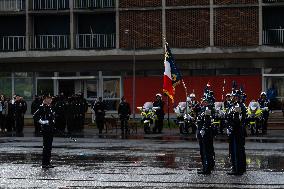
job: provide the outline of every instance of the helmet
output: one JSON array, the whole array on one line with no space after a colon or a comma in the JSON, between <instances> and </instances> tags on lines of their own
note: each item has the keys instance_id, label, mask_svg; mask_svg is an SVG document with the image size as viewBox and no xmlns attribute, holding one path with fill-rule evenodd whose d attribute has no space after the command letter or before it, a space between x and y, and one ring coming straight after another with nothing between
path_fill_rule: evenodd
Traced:
<instances>
[{"instance_id":1,"label":"helmet","mask_svg":"<svg viewBox=\"0 0 284 189\"><path fill-rule=\"evenodd\" d=\"M190 98L195 98L196 97L194 93L191 93L190 96Z\"/></svg>"},{"instance_id":2,"label":"helmet","mask_svg":"<svg viewBox=\"0 0 284 189\"><path fill-rule=\"evenodd\" d=\"M158 94L157 92L156 97L158 96L161 97L163 96L159 93Z\"/></svg>"},{"instance_id":3,"label":"helmet","mask_svg":"<svg viewBox=\"0 0 284 189\"><path fill-rule=\"evenodd\" d=\"M241 92L239 90L235 90L237 91L234 91L232 95L235 96L240 97L241 96Z\"/></svg>"},{"instance_id":4,"label":"helmet","mask_svg":"<svg viewBox=\"0 0 284 189\"><path fill-rule=\"evenodd\" d=\"M231 97L233 95L231 93L227 93L226 96L227 97Z\"/></svg>"},{"instance_id":5,"label":"helmet","mask_svg":"<svg viewBox=\"0 0 284 189\"><path fill-rule=\"evenodd\" d=\"M260 96L264 96L262 95L266 96L266 92L261 92Z\"/></svg>"}]
</instances>

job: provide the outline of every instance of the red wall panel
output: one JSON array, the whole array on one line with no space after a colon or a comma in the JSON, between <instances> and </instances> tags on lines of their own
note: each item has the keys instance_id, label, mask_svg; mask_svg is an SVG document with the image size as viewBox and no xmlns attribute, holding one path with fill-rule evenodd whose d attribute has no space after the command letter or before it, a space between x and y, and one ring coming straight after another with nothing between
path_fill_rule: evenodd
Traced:
<instances>
[{"instance_id":1,"label":"red wall panel","mask_svg":"<svg viewBox=\"0 0 284 189\"><path fill-rule=\"evenodd\" d=\"M232 81L237 81L238 86L242 85L248 97L247 99L247 103L253 99L257 99L261 91L261 75L256 75L254 76L214 76L183 77L185 83L188 90L188 94L194 91L199 101L203 94L204 89L205 85L209 82L213 91L214 91L216 100L221 101L223 83L225 78L226 83L225 86L225 94L231 92ZM141 106L147 101L155 101L155 93L162 93L163 80L162 77L154 77L136 77L136 107ZM132 105L132 77L128 77L124 79L124 94L128 102ZM185 100L185 91L182 84L181 84L176 87L175 103L172 106L171 102L170 112L172 112L172 107L177 105L178 102ZM165 103L167 99L164 96Z\"/></svg>"}]
</instances>

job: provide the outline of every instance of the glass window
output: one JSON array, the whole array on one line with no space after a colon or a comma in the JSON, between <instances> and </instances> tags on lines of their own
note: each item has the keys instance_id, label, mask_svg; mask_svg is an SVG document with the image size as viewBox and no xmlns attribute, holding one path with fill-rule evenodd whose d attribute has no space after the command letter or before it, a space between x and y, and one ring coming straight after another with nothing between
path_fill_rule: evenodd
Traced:
<instances>
[{"instance_id":1,"label":"glass window","mask_svg":"<svg viewBox=\"0 0 284 189\"><path fill-rule=\"evenodd\" d=\"M54 72L40 72L36 74L38 75L36 76L41 77L54 77Z\"/></svg>"},{"instance_id":2,"label":"glass window","mask_svg":"<svg viewBox=\"0 0 284 189\"><path fill-rule=\"evenodd\" d=\"M276 89L277 93L277 97L284 97L284 78L282 77L270 77L266 78L266 86L267 90L272 88L274 87Z\"/></svg>"},{"instance_id":3,"label":"glass window","mask_svg":"<svg viewBox=\"0 0 284 189\"><path fill-rule=\"evenodd\" d=\"M240 75L257 75L261 74L261 69L253 68L249 68L251 69L240 69Z\"/></svg>"},{"instance_id":4,"label":"glass window","mask_svg":"<svg viewBox=\"0 0 284 189\"><path fill-rule=\"evenodd\" d=\"M24 78L16 78L14 79L15 85L15 94L17 94L22 96L26 99L32 99L33 82L32 78L31 77L28 77Z\"/></svg>"},{"instance_id":5,"label":"glass window","mask_svg":"<svg viewBox=\"0 0 284 189\"><path fill-rule=\"evenodd\" d=\"M1 86L0 90L0 94L4 94L6 96L10 97L12 94L12 81L11 77L1 77L0 75L0 86Z\"/></svg>"},{"instance_id":6,"label":"glass window","mask_svg":"<svg viewBox=\"0 0 284 189\"><path fill-rule=\"evenodd\" d=\"M61 77L67 77L72 76L76 76L76 72L60 72L59 75Z\"/></svg>"},{"instance_id":7,"label":"glass window","mask_svg":"<svg viewBox=\"0 0 284 189\"><path fill-rule=\"evenodd\" d=\"M87 80L86 83L87 95L87 99L92 99L97 98L98 92L98 81L96 80Z\"/></svg>"},{"instance_id":8,"label":"glass window","mask_svg":"<svg viewBox=\"0 0 284 189\"><path fill-rule=\"evenodd\" d=\"M33 73L31 72L15 72L14 75L14 77L32 77L33 75Z\"/></svg>"},{"instance_id":9,"label":"glass window","mask_svg":"<svg viewBox=\"0 0 284 189\"><path fill-rule=\"evenodd\" d=\"M38 79L37 82L37 94L40 95L44 95L48 94L53 95L54 93L54 84L53 80L42 79Z\"/></svg>"},{"instance_id":10,"label":"glass window","mask_svg":"<svg viewBox=\"0 0 284 189\"><path fill-rule=\"evenodd\" d=\"M264 71L265 74L279 74L284 73L284 68L283 68L277 67L279 68L265 68Z\"/></svg>"},{"instance_id":11,"label":"glass window","mask_svg":"<svg viewBox=\"0 0 284 189\"><path fill-rule=\"evenodd\" d=\"M103 81L103 98L120 98L120 78L104 78Z\"/></svg>"},{"instance_id":12,"label":"glass window","mask_svg":"<svg viewBox=\"0 0 284 189\"><path fill-rule=\"evenodd\" d=\"M118 100L104 100L104 102L106 109L106 110L110 111L108 110L113 110L113 111L118 109L118 106L120 101Z\"/></svg>"}]
</instances>

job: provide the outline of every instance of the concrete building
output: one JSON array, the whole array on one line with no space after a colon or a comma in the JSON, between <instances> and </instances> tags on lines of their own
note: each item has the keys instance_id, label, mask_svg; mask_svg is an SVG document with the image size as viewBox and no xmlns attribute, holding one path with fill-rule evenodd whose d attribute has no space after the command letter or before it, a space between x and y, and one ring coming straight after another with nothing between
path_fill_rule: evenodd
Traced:
<instances>
[{"instance_id":1,"label":"concrete building","mask_svg":"<svg viewBox=\"0 0 284 189\"><path fill-rule=\"evenodd\" d=\"M165 36L175 56L177 66L181 71L189 93L194 91L200 98L205 84L209 81L218 99L221 99L222 87L225 87L226 92L230 92L232 80L236 80L238 84L243 86L248 95L249 100L257 98L261 90L265 91L275 85L280 102L284 95L284 1L278 0L150 0L0 0L0 92L10 96L15 93L22 94L29 103L34 94L50 93L55 95L61 92L68 94L82 92L89 101L101 95L106 101L110 110L115 110L121 96L125 95L129 102L135 102L135 106L140 106L146 101L154 100L154 94L162 91L163 59L163 35ZM185 99L185 91L180 85L176 90L176 102ZM135 91L133 87L133 80L135 80Z\"/></svg>"}]
</instances>

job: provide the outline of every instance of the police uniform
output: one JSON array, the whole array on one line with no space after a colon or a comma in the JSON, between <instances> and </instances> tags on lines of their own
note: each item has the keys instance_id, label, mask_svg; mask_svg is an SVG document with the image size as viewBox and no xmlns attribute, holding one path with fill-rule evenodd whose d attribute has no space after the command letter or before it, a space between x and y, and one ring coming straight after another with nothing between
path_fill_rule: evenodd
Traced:
<instances>
[{"instance_id":1,"label":"police uniform","mask_svg":"<svg viewBox=\"0 0 284 189\"><path fill-rule=\"evenodd\" d=\"M158 133L161 133L163 128L163 122L165 113L164 112L164 101L163 103L161 94L158 94L155 96L160 98L158 99L153 103L153 107L158 107L158 109L156 111L157 119L155 121L155 125L153 129L153 132L156 133L158 129Z\"/></svg>"},{"instance_id":2,"label":"police uniform","mask_svg":"<svg viewBox=\"0 0 284 189\"><path fill-rule=\"evenodd\" d=\"M23 134L24 120L24 114L25 114L27 109L27 105L25 101L21 99L17 100L16 100L14 104L15 121L16 133L17 135L21 135Z\"/></svg>"},{"instance_id":3,"label":"police uniform","mask_svg":"<svg viewBox=\"0 0 284 189\"><path fill-rule=\"evenodd\" d=\"M34 114L39 108L42 103L42 102L38 96L35 96L35 98L31 105L31 114L34 115ZM34 119L34 122L35 132L34 132L36 136L39 135L41 127L37 120Z\"/></svg>"},{"instance_id":4,"label":"police uniform","mask_svg":"<svg viewBox=\"0 0 284 189\"><path fill-rule=\"evenodd\" d=\"M55 115L52 105L42 104L39 109L35 112L34 117L41 125L43 139L43 143L42 162L42 167L44 168L48 168L52 167L50 163L51 157L52 144L53 140L54 130L55 119Z\"/></svg>"},{"instance_id":5,"label":"police uniform","mask_svg":"<svg viewBox=\"0 0 284 189\"><path fill-rule=\"evenodd\" d=\"M208 99L204 99L204 101L199 114L197 118L197 138L199 142L200 149L200 153L202 164L202 169L197 173L200 174L211 174L211 172L214 168L215 164L215 155L213 143L213 137L214 137L211 125L211 119L212 111L211 107L207 103ZM206 100L206 105L205 103Z\"/></svg>"},{"instance_id":6,"label":"police uniform","mask_svg":"<svg viewBox=\"0 0 284 189\"><path fill-rule=\"evenodd\" d=\"M62 132L64 132L66 128L66 105L64 99L64 97L62 96L58 96L55 101L54 104L55 121L55 125L56 129L58 129Z\"/></svg>"},{"instance_id":7,"label":"police uniform","mask_svg":"<svg viewBox=\"0 0 284 189\"><path fill-rule=\"evenodd\" d=\"M105 115L105 107L104 103L103 103L101 98L99 98L99 99L92 107L93 111L94 109L96 120L96 124L99 130L99 134L101 134L104 127Z\"/></svg>"},{"instance_id":8,"label":"police uniform","mask_svg":"<svg viewBox=\"0 0 284 189\"><path fill-rule=\"evenodd\" d=\"M259 104L261 109L265 108L269 108L270 106L270 101L267 99L266 94L267 93L263 92L261 94L261 98L257 100L259 101L258 102ZM263 133L266 133L267 131L267 125L269 114L269 109L265 110L263 110L263 114L264 122L262 126L263 127L262 129ZM262 97L263 95L264 97L263 99Z\"/></svg>"},{"instance_id":9,"label":"police uniform","mask_svg":"<svg viewBox=\"0 0 284 189\"><path fill-rule=\"evenodd\" d=\"M128 123L129 117L131 113L131 111L129 103L126 102L124 97L122 97L122 100L119 105L118 109L118 113L120 118L121 124L121 133L124 134L128 134L129 130L128 129Z\"/></svg>"},{"instance_id":10,"label":"police uniform","mask_svg":"<svg viewBox=\"0 0 284 189\"><path fill-rule=\"evenodd\" d=\"M245 105L241 102L240 95L237 91L234 95L235 100L233 100L232 105L229 110L228 113L228 124L227 133L229 137L229 151L231 159L232 166L232 170L227 174L234 175L242 175L245 171L246 173L246 164L245 143L245 134L246 136L245 127L245 123L246 109Z\"/></svg>"}]
</instances>

